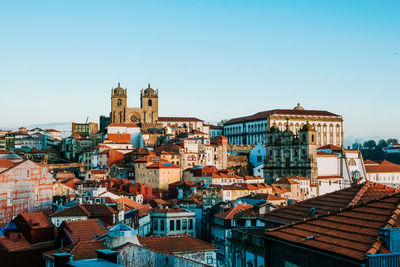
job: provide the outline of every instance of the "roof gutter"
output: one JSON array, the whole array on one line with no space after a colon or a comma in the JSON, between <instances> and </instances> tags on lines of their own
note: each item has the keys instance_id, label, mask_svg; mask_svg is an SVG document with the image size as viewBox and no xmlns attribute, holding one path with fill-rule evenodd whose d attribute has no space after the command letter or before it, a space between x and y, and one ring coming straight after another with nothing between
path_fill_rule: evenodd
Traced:
<instances>
[{"instance_id":1,"label":"roof gutter","mask_svg":"<svg viewBox=\"0 0 400 267\"><path fill-rule=\"evenodd\" d=\"M358 265L362 267L364 267L367 265L364 263L362 263L350 260L342 257L336 256L335 256L331 254L316 250L291 243L275 238L268 236L267 237L263 237L265 238L274 241L290 246L302 249L315 253L330 257L335 259L347 262L353 264Z\"/></svg>"}]
</instances>

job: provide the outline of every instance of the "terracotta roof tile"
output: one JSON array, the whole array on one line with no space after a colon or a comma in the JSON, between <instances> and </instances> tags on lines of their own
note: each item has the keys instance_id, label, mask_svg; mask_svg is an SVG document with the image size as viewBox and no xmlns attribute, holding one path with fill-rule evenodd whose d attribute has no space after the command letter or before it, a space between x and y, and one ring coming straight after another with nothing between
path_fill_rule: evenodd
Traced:
<instances>
[{"instance_id":1,"label":"terracotta roof tile","mask_svg":"<svg viewBox=\"0 0 400 267\"><path fill-rule=\"evenodd\" d=\"M317 148L317 150L326 150L341 151L342 149L342 148L331 144L330 144Z\"/></svg>"},{"instance_id":2,"label":"terracotta roof tile","mask_svg":"<svg viewBox=\"0 0 400 267\"><path fill-rule=\"evenodd\" d=\"M64 221L59 227L64 230L70 238L72 243L76 243L79 241L90 241L94 239L99 236L106 234L108 231L101 222L96 219L86 219L88 220L68 221Z\"/></svg>"},{"instance_id":3,"label":"terracotta roof tile","mask_svg":"<svg viewBox=\"0 0 400 267\"><path fill-rule=\"evenodd\" d=\"M197 121L201 122L202 120L199 119L194 117L158 117L158 121L163 122L182 122Z\"/></svg>"},{"instance_id":4,"label":"terracotta roof tile","mask_svg":"<svg viewBox=\"0 0 400 267\"><path fill-rule=\"evenodd\" d=\"M274 184L299 184L299 183L291 179L291 177L283 177L273 183Z\"/></svg>"},{"instance_id":5,"label":"terracotta roof tile","mask_svg":"<svg viewBox=\"0 0 400 267\"><path fill-rule=\"evenodd\" d=\"M21 217L33 228L41 228L54 227L53 223L51 221L44 212L35 212L31 213L27 213L21 214Z\"/></svg>"},{"instance_id":6,"label":"terracotta roof tile","mask_svg":"<svg viewBox=\"0 0 400 267\"><path fill-rule=\"evenodd\" d=\"M107 216L112 215L118 213L114 209L107 205L103 204L79 204L72 207L53 213L48 216L53 217L58 217L79 216L86 216L90 217Z\"/></svg>"},{"instance_id":7,"label":"terracotta roof tile","mask_svg":"<svg viewBox=\"0 0 400 267\"><path fill-rule=\"evenodd\" d=\"M31 247L31 244L26 240L22 234L15 233L18 235L18 238L14 240L8 238L4 236L0 236L0 247L3 247L9 251L15 251L27 249Z\"/></svg>"},{"instance_id":8,"label":"terracotta roof tile","mask_svg":"<svg viewBox=\"0 0 400 267\"><path fill-rule=\"evenodd\" d=\"M379 233L382 228L394 227L398 222L400 210L400 193L397 194L346 208L342 211L337 211L329 215L318 216L317 218L270 230L266 235L267 239L281 240L308 248L312 248L327 253L337 255L359 261L364 261L366 254L376 254L382 247L382 243L379 237Z\"/></svg>"},{"instance_id":9,"label":"terracotta roof tile","mask_svg":"<svg viewBox=\"0 0 400 267\"><path fill-rule=\"evenodd\" d=\"M352 206L374 199L382 198L389 195L392 195L399 191L393 188L370 182L365 182L367 183L354 185L351 187L306 200L295 203L289 206L279 208L259 216L267 221L275 222L281 224L289 224L293 222L300 221L312 217L311 208L315 208L315 215L321 215L343 209L349 206Z\"/></svg>"},{"instance_id":10,"label":"terracotta roof tile","mask_svg":"<svg viewBox=\"0 0 400 267\"><path fill-rule=\"evenodd\" d=\"M0 159L0 168L7 168L7 169L12 167L16 164L14 162L8 159Z\"/></svg>"},{"instance_id":11,"label":"terracotta roof tile","mask_svg":"<svg viewBox=\"0 0 400 267\"><path fill-rule=\"evenodd\" d=\"M396 164L390 162L385 160L378 164L380 165L372 164L366 164L365 167L367 173L381 173L396 172L400 172L400 165Z\"/></svg>"},{"instance_id":12,"label":"terracotta roof tile","mask_svg":"<svg viewBox=\"0 0 400 267\"><path fill-rule=\"evenodd\" d=\"M54 254L59 253L69 253L73 255L73 259L76 260L92 259L97 258L97 255L96 250L101 249L105 249L106 247L103 241L80 241L75 244L66 246L65 247L49 251L43 254L46 258L50 258L54 259Z\"/></svg>"},{"instance_id":13,"label":"terracotta roof tile","mask_svg":"<svg viewBox=\"0 0 400 267\"><path fill-rule=\"evenodd\" d=\"M237 205L224 212L219 213L213 216L225 220L230 220L234 218L234 215L242 211L252 208L254 206L247 204L237 204Z\"/></svg>"},{"instance_id":14,"label":"terracotta roof tile","mask_svg":"<svg viewBox=\"0 0 400 267\"><path fill-rule=\"evenodd\" d=\"M138 236L140 244L146 247L160 252L169 254L187 252L205 251L210 250L217 250L218 248L208 243L196 238L192 237L188 235L170 235L168 236L150 237L146 237Z\"/></svg>"}]
</instances>

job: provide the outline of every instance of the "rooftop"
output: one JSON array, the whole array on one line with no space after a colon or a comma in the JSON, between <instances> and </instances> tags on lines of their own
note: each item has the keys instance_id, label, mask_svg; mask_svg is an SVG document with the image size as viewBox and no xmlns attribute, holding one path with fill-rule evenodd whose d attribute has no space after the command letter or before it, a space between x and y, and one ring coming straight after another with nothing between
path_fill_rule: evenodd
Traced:
<instances>
[{"instance_id":1,"label":"rooftop","mask_svg":"<svg viewBox=\"0 0 400 267\"><path fill-rule=\"evenodd\" d=\"M94 217L101 216L107 216L112 215L118 213L114 209L107 205L103 204L79 204L72 207L53 213L48 216L53 217L61 217L82 216Z\"/></svg>"},{"instance_id":2,"label":"rooftop","mask_svg":"<svg viewBox=\"0 0 400 267\"><path fill-rule=\"evenodd\" d=\"M247 204L237 204L236 206L232 207L228 210L227 211L218 213L215 215L213 215L217 218L225 220L230 220L234 218L234 215L245 210L252 208L254 206Z\"/></svg>"},{"instance_id":3,"label":"rooftop","mask_svg":"<svg viewBox=\"0 0 400 267\"><path fill-rule=\"evenodd\" d=\"M163 122L163 121L168 122L177 122L177 121L181 122L198 121L203 121L199 119L194 117L158 117L158 121Z\"/></svg>"},{"instance_id":4,"label":"rooftop","mask_svg":"<svg viewBox=\"0 0 400 267\"><path fill-rule=\"evenodd\" d=\"M41 228L54 227L53 223L51 221L44 212L34 212L32 213L27 213L21 214L21 217L28 223L31 228Z\"/></svg>"},{"instance_id":5,"label":"rooftop","mask_svg":"<svg viewBox=\"0 0 400 267\"><path fill-rule=\"evenodd\" d=\"M379 184L368 182L365 183L354 185L350 187L320 196L312 198L292 204L292 205L279 208L264 214L260 217L265 220L282 224L289 224L297 221L301 221L312 216L311 212L311 208L315 208L315 215L321 215L361 203L369 200L381 198L399 192L399 190Z\"/></svg>"},{"instance_id":6,"label":"rooftop","mask_svg":"<svg viewBox=\"0 0 400 267\"><path fill-rule=\"evenodd\" d=\"M183 235L174 235L154 237L146 237L138 236L140 244L146 247L160 252L169 254L185 252L191 252L211 250L217 250L218 248L208 243L201 240L185 234Z\"/></svg>"},{"instance_id":7,"label":"rooftop","mask_svg":"<svg viewBox=\"0 0 400 267\"><path fill-rule=\"evenodd\" d=\"M108 231L99 220L95 219L86 219L88 220L68 221L64 221L60 227L63 231L67 231L68 233L67 235L72 243L76 243L79 241L90 241L94 239L99 236L106 234Z\"/></svg>"},{"instance_id":8,"label":"rooftop","mask_svg":"<svg viewBox=\"0 0 400 267\"><path fill-rule=\"evenodd\" d=\"M366 254L372 254L390 252L384 246L379 237L379 233L382 228L399 227L400 201L400 194L398 194L380 199L381 200L374 200L341 210L331 214L317 217L306 221L280 227L269 231L265 234L267 239L281 240L296 245L347 258L358 261L364 261Z\"/></svg>"},{"instance_id":9,"label":"rooftop","mask_svg":"<svg viewBox=\"0 0 400 267\"><path fill-rule=\"evenodd\" d=\"M267 119L272 115L284 115L289 116L287 115L300 116L334 116L340 118L340 116L336 114L327 111L317 110L308 110L282 109L273 109L275 110L270 110L261 112L248 116L236 118L230 120L223 125L226 125L239 123L243 121L253 121Z\"/></svg>"},{"instance_id":10,"label":"rooftop","mask_svg":"<svg viewBox=\"0 0 400 267\"><path fill-rule=\"evenodd\" d=\"M383 162L372 164L374 163L365 164L365 168L367 173L385 173L400 172L400 165L384 160Z\"/></svg>"}]
</instances>

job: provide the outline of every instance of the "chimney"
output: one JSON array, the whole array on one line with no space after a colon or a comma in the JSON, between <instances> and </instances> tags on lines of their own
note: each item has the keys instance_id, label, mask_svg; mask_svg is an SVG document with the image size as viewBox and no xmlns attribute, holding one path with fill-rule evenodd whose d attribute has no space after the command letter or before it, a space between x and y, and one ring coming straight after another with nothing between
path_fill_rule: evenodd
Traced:
<instances>
[{"instance_id":1,"label":"chimney","mask_svg":"<svg viewBox=\"0 0 400 267\"><path fill-rule=\"evenodd\" d=\"M54 267L64 267L68 266L68 262L70 261L72 255L68 253L55 253L54 255L53 253L54 261Z\"/></svg>"},{"instance_id":2,"label":"chimney","mask_svg":"<svg viewBox=\"0 0 400 267\"><path fill-rule=\"evenodd\" d=\"M316 208L312 208L310 209L311 215L315 216L316 214Z\"/></svg>"},{"instance_id":3,"label":"chimney","mask_svg":"<svg viewBox=\"0 0 400 267\"><path fill-rule=\"evenodd\" d=\"M393 227L391 228L382 228L380 232L380 236L384 243L386 247L394 253L396 253L400 252L400 228L398 227Z\"/></svg>"},{"instance_id":4,"label":"chimney","mask_svg":"<svg viewBox=\"0 0 400 267\"><path fill-rule=\"evenodd\" d=\"M117 257L119 253L120 252L108 249L99 249L101 250L96 250L97 256L100 260L101 259L114 263L117 263Z\"/></svg>"}]
</instances>

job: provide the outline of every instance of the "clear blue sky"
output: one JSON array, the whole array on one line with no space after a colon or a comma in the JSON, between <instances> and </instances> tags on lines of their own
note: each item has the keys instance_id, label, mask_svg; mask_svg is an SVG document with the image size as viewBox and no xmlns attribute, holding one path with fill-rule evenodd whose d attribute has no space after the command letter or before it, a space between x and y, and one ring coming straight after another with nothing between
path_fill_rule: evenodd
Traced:
<instances>
[{"instance_id":1,"label":"clear blue sky","mask_svg":"<svg viewBox=\"0 0 400 267\"><path fill-rule=\"evenodd\" d=\"M265 1L166 1L0 1L0 128L39 123L73 121L98 120L98 116L110 112L110 89L119 83L128 88L129 106L139 106L139 90L149 82L160 91L160 116L195 116L208 121L216 122L222 119L252 114L259 111L277 108L293 108L298 101L307 109L322 109L343 115L345 122L345 135L363 138L372 136L399 137L400 123L400 1L349 1L293 1L287 0Z\"/></svg>"}]
</instances>

